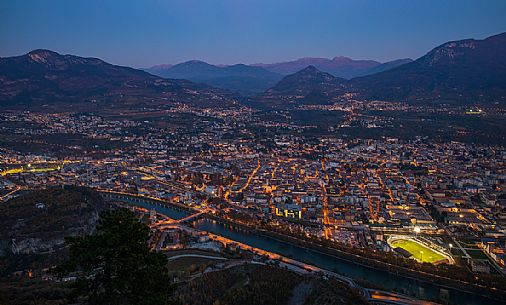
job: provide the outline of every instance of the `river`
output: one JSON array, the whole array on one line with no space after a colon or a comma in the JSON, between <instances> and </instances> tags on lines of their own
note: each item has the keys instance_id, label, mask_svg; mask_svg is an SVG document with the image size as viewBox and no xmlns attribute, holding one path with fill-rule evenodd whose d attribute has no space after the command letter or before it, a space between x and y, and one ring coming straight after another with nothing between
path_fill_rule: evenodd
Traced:
<instances>
[{"instance_id":1,"label":"river","mask_svg":"<svg viewBox=\"0 0 506 305\"><path fill-rule=\"evenodd\" d=\"M336 272L351 278L359 282L364 281L382 287L386 290L398 292L424 299L429 299L442 301L447 300L452 304L475 305L488 305L501 303L485 297L451 288L444 288L434 284L381 270L309 249L298 246L269 237L246 232L242 230L236 230L230 226L208 219L201 219L193 223L195 229L206 231L267 251L272 252L325 269ZM153 204L153 201L144 201L136 199L137 200L121 200L133 203L148 209L153 209L174 219L180 219L189 213L166 205Z\"/></svg>"}]
</instances>

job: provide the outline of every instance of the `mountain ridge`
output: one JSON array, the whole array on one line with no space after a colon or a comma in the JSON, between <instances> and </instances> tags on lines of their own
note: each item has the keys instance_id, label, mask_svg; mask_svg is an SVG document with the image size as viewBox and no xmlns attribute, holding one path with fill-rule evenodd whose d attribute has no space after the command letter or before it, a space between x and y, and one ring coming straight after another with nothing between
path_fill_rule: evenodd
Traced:
<instances>
[{"instance_id":1,"label":"mountain ridge","mask_svg":"<svg viewBox=\"0 0 506 305\"><path fill-rule=\"evenodd\" d=\"M303 104L307 105L312 104L331 104L347 89L348 80L334 76L330 74L319 70L313 66L309 66L299 71L285 77L273 87L269 89L261 95L255 97L256 101L261 105L277 107L289 107Z\"/></svg>"},{"instance_id":2,"label":"mountain ridge","mask_svg":"<svg viewBox=\"0 0 506 305\"><path fill-rule=\"evenodd\" d=\"M258 67L241 64L226 66L217 66L196 60L169 67L183 76L194 75L197 66L201 78L210 77L215 87L233 87L240 91L247 91L253 100L273 103L279 106L286 102L290 105L298 104L333 103L344 97L353 97L368 100L423 102L446 101L465 104L480 103L504 104L506 98L506 32L480 40L470 39L450 41L437 46L415 61L400 59L391 65L387 63L373 66L378 72L371 75L356 77L350 80L338 77L311 65L285 77ZM0 106L25 105L31 106L52 104L81 105L87 103L96 103L102 106L132 105L155 105L177 103L206 106L223 106L236 105L235 96L228 91L209 86L210 79L197 80L197 83L182 79L168 79L153 75L145 71L110 64L98 58L89 58L72 55L62 55L50 50L38 49L19 56L0 58ZM333 61L346 62L352 59L336 56ZM306 58L306 61L319 60L324 62L330 59Z\"/></svg>"},{"instance_id":3,"label":"mountain ridge","mask_svg":"<svg viewBox=\"0 0 506 305\"><path fill-rule=\"evenodd\" d=\"M23 55L11 57L0 58L0 106L13 106L17 105L36 106L51 104L69 104L82 105L86 103L98 103L102 106L110 106L144 104L158 104L184 102L195 105L230 105L234 103L232 96L228 92L200 84L196 84L186 80L174 80L164 79L133 68L113 65L97 58L89 58L72 55L62 55L53 51L42 49L37 49Z\"/></svg>"},{"instance_id":4,"label":"mountain ridge","mask_svg":"<svg viewBox=\"0 0 506 305\"><path fill-rule=\"evenodd\" d=\"M331 59L318 57L304 57L291 61L268 64L259 63L257 64L253 64L253 66L259 66L271 71L286 75L292 74L308 66L314 66L321 71L329 73L334 76L349 79L359 76L367 75L375 73L375 68L383 65L384 69L392 68L410 61L410 59L395 60L383 63L372 60L357 60L342 56L337 56Z\"/></svg>"},{"instance_id":5,"label":"mountain ridge","mask_svg":"<svg viewBox=\"0 0 506 305\"><path fill-rule=\"evenodd\" d=\"M445 99L470 102L479 101L490 102L506 100L506 32L480 40L468 39L446 42L434 48L421 57L414 61L383 72L353 79L352 83L358 89L361 96L372 99L424 100Z\"/></svg>"},{"instance_id":6,"label":"mountain ridge","mask_svg":"<svg viewBox=\"0 0 506 305\"><path fill-rule=\"evenodd\" d=\"M216 87L236 92L242 95L249 96L256 95L263 92L273 86L285 76L295 73L309 66L314 66L320 70L331 74L334 76L349 79L353 77L367 75L387 70L411 61L411 59L403 59L382 63L371 60L354 60L348 57L342 56L337 56L331 59L314 57L305 57L293 61L269 64L253 64L213 65L201 60L191 60L173 65L157 65L144 70L150 73L164 78L183 79L187 79L194 82L203 83Z\"/></svg>"},{"instance_id":7,"label":"mountain ridge","mask_svg":"<svg viewBox=\"0 0 506 305\"><path fill-rule=\"evenodd\" d=\"M283 76L273 72L268 71L260 67L255 67L242 64L237 64L225 66L217 66L198 60L192 60L174 65L164 69L152 68L145 70L161 77L179 79L187 79L191 81L208 84L215 87L237 92L243 95L250 95L262 92L268 88L276 84Z\"/></svg>"},{"instance_id":8,"label":"mountain ridge","mask_svg":"<svg viewBox=\"0 0 506 305\"><path fill-rule=\"evenodd\" d=\"M287 105L307 104L309 97L314 102L326 104L353 96L365 100L375 100L419 102L423 103L442 102L460 103L464 105L476 103L506 103L506 32L482 40L468 39L446 42L434 48L421 57L414 61L400 60L402 64L396 67L367 76L357 77L350 80L335 77L312 66L309 70L305 69L285 77L276 85L255 97L256 101L263 105L271 104L275 107L282 107L284 102ZM301 73L303 71L312 73ZM319 99L314 98L315 94Z\"/></svg>"}]
</instances>

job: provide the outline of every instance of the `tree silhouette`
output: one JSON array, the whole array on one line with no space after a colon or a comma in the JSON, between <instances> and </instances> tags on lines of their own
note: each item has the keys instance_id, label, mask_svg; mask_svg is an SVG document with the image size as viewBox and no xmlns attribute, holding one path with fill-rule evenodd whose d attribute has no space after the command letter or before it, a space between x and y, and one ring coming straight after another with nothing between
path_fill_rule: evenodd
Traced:
<instances>
[{"instance_id":1,"label":"tree silhouette","mask_svg":"<svg viewBox=\"0 0 506 305\"><path fill-rule=\"evenodd\" d=\"M91 304L133 304L137 305L166 304L173 304L171 297L175 287L170 284L170 280L166 266L166 259L163 254L152 252L148 249L149 227L137 220L134 214L126 209L102 211L95 234L85 236L68 238L66 242L70 245L70 258L56 269L61 276L71 274L77 277L76 281L71 282L72 292L69 296L70 301Z\"/></svg>"}]
</instances>

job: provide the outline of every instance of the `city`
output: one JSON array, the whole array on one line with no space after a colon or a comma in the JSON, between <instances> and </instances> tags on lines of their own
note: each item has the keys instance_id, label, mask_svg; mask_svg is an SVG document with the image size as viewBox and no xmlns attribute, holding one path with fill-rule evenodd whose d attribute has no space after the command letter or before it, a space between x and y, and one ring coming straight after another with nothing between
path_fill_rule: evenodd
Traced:
<instances>
[{"instance_id":1,"label":"city","mask_svg":"<svg viewBox=\"0 0 506 305\"><path fill-rule=\"evenodd\" d=\"M503 233L506 212L502 208L506 151L503 146L466 144L461 142L435 143L419 138L411 141L390 137L378 139L346 139L329 136L314 138L300 125L275 126L251 109L243 108L236 111L219 111L177 108L165 111L164 115L174 113L176 118L184 113L193 115L191 127L181 130L157 121L158 111L128 114L129 119L80 114L49 114L30 112L2 113L2 121L11 123L1 128L1 133L26 137L19 145L44 136L64 135L70 138L84 136L80 143L91 143L87 146L57 144L50 138L39 140L40 154L22 154L4 147L2 151L2 201L6 202L26 190L69 185L90 187L101 192L154 200L164 205L176 205L198 218L208 216L242 226L314 241L328 241L339 249L359 251L378 260L370 251L410 257L417 261L435 264L465 264L478 278L487 274L505 273ZM178 236L169 244L166 235L194 234L195 223L183 228L164 220L170 217L150 206L142 208L151 216L150 226L155 233L152 242L156 249L184 248ZM276 131L273 138L256 136L258 128L272 128ZM223 246L232 243L212 238ZM56 154L49 155L43 152L49 148ZM372 124L379 124L383 119L379 118ZM347 120L357 119L351 115Z\"/></svg>"},{"instance_id":2,"label":"city","mask_svg":"<svg viewBox=\"0 0 506 305\"><path fill-rule=\"evenodd\" d=\"M0 58L0 267L0 304L340 304L503 304L506 297L506 108L505 68L506 32L482 40L447 41L416 60L369 62L343 58L302 58L288 63L211 65L194 60L175 65L160 65L142 70L113 65L101 60L37 49L23 55ZM478 66L480 77L471 73ZM245 69L231 76L233 69Z\"/></svg>"}]
</instances>

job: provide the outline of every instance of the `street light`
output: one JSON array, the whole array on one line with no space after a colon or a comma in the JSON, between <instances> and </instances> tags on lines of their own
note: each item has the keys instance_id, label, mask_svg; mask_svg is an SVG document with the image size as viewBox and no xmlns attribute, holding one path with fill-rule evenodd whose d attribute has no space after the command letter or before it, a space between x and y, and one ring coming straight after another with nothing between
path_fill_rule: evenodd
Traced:
<instances>
[{"instance_id":1,"label":"street light","mask_svg":"<svg viewBox=\"0 0 506 305\"><path fill-rule=\"evenodd\" d=\"M414 231L417 237L418 233L422 232L421 231L421 228L419 226L415 226L414 229Z\"/></svg>"}]
</instances>

